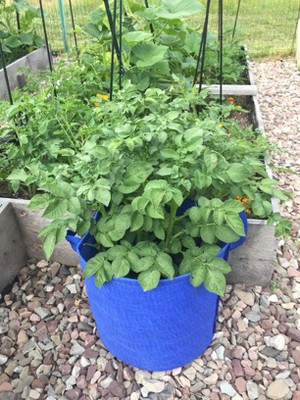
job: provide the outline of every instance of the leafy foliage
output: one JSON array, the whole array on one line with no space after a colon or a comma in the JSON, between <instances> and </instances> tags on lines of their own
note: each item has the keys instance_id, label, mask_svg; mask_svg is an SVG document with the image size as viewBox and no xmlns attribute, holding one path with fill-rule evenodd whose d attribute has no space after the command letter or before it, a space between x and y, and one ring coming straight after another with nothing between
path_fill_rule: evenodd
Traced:
<instances>
[{"instance_id":1,"label":"leafy foliage","mask_svg":"<svg viewBox=\"0 0 300 400\"><path fill-rule=\"evenodd\" d=\"M123 79L128 79L143 91L150 86L163 87L165 84L183 80L190 84L193 82L201 40L200 27L193 28L190 23L185 22L185 18L203 12L204 7L196 0L164 0L156 7L148 8L131 0L126 2L126 10L123 37L123 60L125 72ZM83 26L82 30L91 37L91 44L85 48L84 53L86 58L101 65L107 63L106 59L110 55L112 41L105 13L102 7L91 14L89 22ZM245 54L238 42L234 41L229 36L223 45L223 75L225 83L235 83L244 81L245 61ZM209 33L206 46L204 79L205 83L219 83L219 66L218 57L219 47L217 35Z\"/></svg>"},{"instance_id":2,"label":"leafy foliage","mask_svg":"<svg viewBox=\"0 0 300 400\"><path fill-rule=\"evenodd\" d=\"M262 217L272 214L270 199L274 194L284 200L287 195L276 190L276 182L267 177L261 157L267 148L266 142L255 132L240 128L226 117L228 105L221 107L224 117L221 117L220 106L212 104L198 116L197 106L205 103L205 91L198 95L197 91L178 87L165 90L150 88L143 93L139 92L134 85L125 84L123 90L117 92L112 102L103 100L99 106L92 106L93 100L80 107L77 99L70 99L70 104L59 97L51 99L51 108L44 102L40 112L50 114L41 125L35 103L27 127L14 126L23 144L18 149L19 166L7 178L16 185L20 182L37 185L38 193L31 199L31 208L44 208L44 216L53 220L40 234L45 237L44 249L48 258L52 252L55 244L63 238L67 227L81 235L89 230L96 238L98 255L87 263L86 276L94 275L98 287L115 277L128 276L136 277L146 291L156 287L162 277L170 279L182 273L190 273L192 285L203 284L220 295L225 289L225 276L230 266L216 257L219 242L231 243L245 234L239 213L247 207L233 197L246 193L249 198L247 206L258 210ZM101 218L95 222L91 217L96 210L101 211ZM9 108L10 115L20 111L21 104ZM72 120L73 107L79 107ZM62 129L64 118L69 123ZM82 135L84 125L88 134ZM220 128L220 117L224 119Z\"/></svg>"},{"instance_id":3,"label":"leafy foliage","mask_svg":"<svg viewBox=\"0 0 300 400\"><path fill-rule=\"evenodd\" d=\"M53 74L43 73L38 78L32 77L25 91L16 93L14 106L3 103L0 114L8 123L0 129L0 140L13 132L20 144L5 143L5 149L0 154L2 168L0 179L9 181L14 191L24 190L31 199L30 208L44 210L43 216L52 220L39 234L45 237L43 246L47 259L51 256L56 243L63 239L68 227L81 235L88 231L96 238L97 255L86 263L85 274L87 278L93 276L98 287L112 279L125 276L137 278L144 290L154 289L162 279L189 273L191 282L195 287L203 283L208 290L222 295L225 288L225 274L231 269L227 263L217 257L220 242L229 243L246 234L239 213L246 209L276 225L276 233L281 234L289 228L289 223L272 211L271 200L272 195L284 201L289 194L277 189L277 182L269 178L265 170L264 157L269 146L264 137L250 127L243 128L229 116L237 108L231 104L220 105L208 100L207 92L190 88L200 36L197 32L184 24L182 17L201 11L199 1L163 0L161 7L150 9L128 0L126 28L124 33L126 78L122 90L116 90L112 101L108 101L110 51L111 39L105 12L101 9L93 13L90 22L82 29L94 38L94 43L81 54L77 63L61 60ZM153 36L149 28L150 22L160 35ZM215 54L217 50L211 35L208 40ZM100 219L91 218L96 211L101 213ZM162 90L162 83L176 83ZM245 197L248 201L244 202L234 199Z\"/></svg>"},{"instance_id":4,"label":"leafy foliage","mask_svg":"<svg viewBox=\"0 0 300 400\"><path fill-rule=\"evenodd\" d=\"M44 42L41 36L37 34L34 24L34 19L39 18L40 14L38 9L29 4L24 0L13 0L12 2L8 2L5 0L0 0L0 38L3 51L5 55L6 63L8 64L38 48L43 46ZM16 14L18 11L21 29L19 32L16 20ZM1 67L2 61L1 59L0 66Z\"/></svg>"}]
</instances>

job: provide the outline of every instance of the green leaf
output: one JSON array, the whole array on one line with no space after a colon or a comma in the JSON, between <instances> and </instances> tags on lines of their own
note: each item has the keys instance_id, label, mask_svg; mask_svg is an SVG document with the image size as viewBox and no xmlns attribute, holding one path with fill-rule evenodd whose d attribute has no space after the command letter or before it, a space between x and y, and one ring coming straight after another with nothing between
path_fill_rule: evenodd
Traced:
<instances>
[{"instance_id":1,"label":"green leaf","mask_svg":"<svg viewBox=\"0 0 300 400\"><path fill-rule=\"evenodd\" d=\"M164 253L160 252L162 253L159 253L156 259L159 271L161 272L161 274L169 279L173 279L175 272L173 265L172 259L168 254Z\"/></svg>"},{"instance_id":2,"label":"green leaf","mask_svg":"<svg viewBox=\"0 0 300 400\"><path fill-rule=\"evenodd\" d=\"M216 167L218 163L218 158L217 154L211 151L207 150L204 153L204 162L208 169L208 171L213 171Z\"/></svg>"},{"instance_id":3,"label":"green leaf","mask_svg":"<svg viewBox=\"0 0 300 400\"><path fill-rule=\"evenodd\" d=\"M53 219L57 219L63 217L66 212L68 208L68 200L66 199L56 199L51 203L50 203L46 209L43 214L43 217Z\"/></svg>"},{"instance_id":4,"label":"green leaf","mask_svg":"<svg viewBox=\"0 0 300 400\"><path fill-rule=\"evenodd\" d=\"M141 196L136 196L132 201L131 206L133 211L138 211L138 213L143 214L146 207L150 200Z\"/></svg>"},{"instance_id":5,"label":"green leaf","mask_svg":"<svg viewBox=\"0 0 300 400\"><path fill-rule=\"evenodd\" d=\"M21 46L22 44L21 40L16 36L13 35L11 36L10 37L6 39L5 43L8 47L12 48L16 48Z\"/></svg>"},{"instance_id":6,"label":"green leaf","mask_svg":"<svg viewBox=\"0 0 300 400\"><path fill-rule=\"evenodd\" d=\"M39 237L45 236L51 232L55 231L55 233L60 226L60 221L54 221L49 224L45 226L39 231L38 236Z\"/></svg>"},{"instance_id":7,"label":"green leaf","mask_svg":"<svg viewBox=\"0 0 300 400\"><path fill-rule=\"evenodd\" d=\"M130 264L131 269L136 272L141 272L138 270L140 266L140 260L138 256L135 252L129 250L126 256Z\"/></svg>"},{"instance_id":8,"label":"green leaf","mask_svg":"<svg viewBox=\"0 0 300 400\"><path fill-rule=\"evenodd\" d=\"M224 274L218 270L216 270L212 267L208 268L204 283L205 286L208 291L218 294L219 296L223 296L225 291L226 285L226 280Z\"/></svg>"},{"instance_id":9,"label":"green leaf","mask_svg":"<svg viewBox=\"0 0 300 400\"><path fill-rule=\"evenodd\" d=\"M179 155L175 150L166 148L167 149L162 149L160 153L162 157L166 158L167 159L179 160L180 156Z\"/></svg>"},{"instance_id":10,"label":"green leaf","mask_svg":"<svg viewBox=\"0 0 300 400\"><path fill-rule=\"evenodd\" d=\"M265 217L272 211L272 207L270 203L269 202L265 202L258 199L254 201L251 204L252 211L254 214L255 215L259 217Z\"/></svg>"},{"instance_id":11,"label":"green leaf","mask_svg":"<svg viewBox=\"0 0 300 400\"><path fill-rule=\"evenodd\" d=\"M79 214L82 208L81 205L80 201L77 197L73 197L68 200L68 211L72 213Z\"/></svg>"},{"instance_id":12,"label":"green leaf","mask_svg":"<svg viewBox=\"0 0 300 400\"><path fill-rule=\"evenodd\" d=\"M132 32L128 32L123 35L123 39L124 43L130 45L134 45L137 43L148 40L152 38L152 34L148 32L140 31L134 31Z\"/></svg>"},{"instance_id":13,"label":"green leaf","mask_svg":"<svg viewBox=\"0 0 300 400\"><path fill-rule=\"evenodd\" d=\"M121 240L125 236L126 230L122 230L122 229L117 227L117 228L114 229L109 231L108 234L111 240L116 242L117 241Z\"/></svg>"},{"instance_id":14,"label":"green leaf","mask_svg":"<svg viewBox=\"0 0 300 400\"><path fill-rule=\"evenodd\" d=\"M159 207L165 195L165 191L164 191L160 189L155 189L150 192L150 199L154 207Z\"/></svg>"},{"instance_id":15,"label":"green leaf","mask_svg":"<svg viewBox=\"0 0 300 400\"><path fill-rule=\"evenodd\" d=\"M14 169L11 174L8 175L7 179L10 180L19 180L23 182L25 182L28 177L28 174L22 169Z\"/></svg>"},{"instance_id":16,"label":"green leaf","mask_svg":"<svg viewBox=\"0 0 300 400\"><path fill-rule=\"evenodd\" d=\"M51 203L51 198L49 194L45 193L46 194L39 194L35 195L32 197L28 206L28 208L33 209L37 209L46 208L49 204L50 201Z\"/></svg>"},{"instance_id":17,"label":"green leaf","mask_svg":"<svg viewBox=\"0 0 300 400\"><path fill-rule=\"evenodd\" d=\"M164 59L165 54L168 48L168 47L160 45L152 44L138 44L132 48L132 51L134 55L137 59L136 65L140 68L144 68L152 66L156 63Z\"/></svg>"},{"instance_id":18,"label":"green leaf","mask_svg":"<svg viewBox=\"0 0 300 400\"><path fill-rule=\"evenodd\" d=\"M95 275L95 283L98 288L102 288L100 287L107 281L107 277L105 273L105 270L101 268L101 269L98 270Z\"/></svg>"},{"instance_id":19,"label":"green leaf","mask_svg":"<svg viewBox=\"0 0 300 400\"><path fill-rule=\"evenodd\" d=\"M29 32L22 32L21 34L20 32L19 38L22 42L24 44L30 46L33 44L33 34Z\"/></svg>"},{"instance_id":20,"label":"green leaf","mask_svg":"<svg viewBox=\"0 0 300 400\"><path fill-rule=\"evenodd\" d=\"M184 236L182 240L182 244L185 248L190 249L194 248L195 246L195 241L192 237L188 236Z\"/></svg>"},{"instance_id":21,"label":"green leaf","mask_svg":"<svg viewBox=\"0 0 300 400\"><path fill-rule=\"evenodd\" d=\"M87 278L93 275L103 266L104 260L104 256L100 253L99 253L95 256L88 260L85 266L83 274L85 278Z\"/></svg>"},{"instance_id":22,"label":"green leaf","mask_svg":"<svg viewBox=\"0 0 300 400\"><path fill-rule=\"evenodd\" d=\"M190 281L193 286L196 287L200 286L204 281L206 279L207 271L204 265L199 264L195 267L193 267L190 276Z\"/></svg>"},{"instance_id":23,"label":"green leaf","mask_svg":"<svg viewBox=\"0 0 300 400\"><path fill-rule=\"evenodd\" d=\"M164 212L162 207L154 207L154 205L153 204L149 204L146 209L146 212L149 217L155 219L164 219Z\"/></svg>"},{"instance_id":24,"label":"green leaf","mask_svg":"<svg viewBox=\"0 0 300 400\"><path fill-rule=\"evenodd\" d=\"M114 276L118 278L126 276L129 273L130 269L130 265L129 261L125 258L118 257L112 261L112 269Z\"/></svg>"},{"instance_id":25,"label":"green leaf","mask_svg":"<svg viewBox=\"0 0 300 400\"><path fill-rule=\"evenodd\" d=\"M156 237L161 240L165 240L165 230L162 225L160 221L155 220L153 224L153 231Z\"/></svg>"},{"instance_id":26,"label":"green leaf","mask_svg":"<svg viewBox=\"0 0 300 400\"><path fill-rule=\"evenodd\" d=\"M172 175L173 171L173 168L171 167L165 167L167 166L160 168L156 173L157 175L162 176L167 176Z\"/></svg>"},{"instance_id":27,"label":"green leaf","mask_svg":"<svg viewBox=\"0 0 300 400\"><path fill-rule=\"evenodd\" d=\"M154 10L155 15L161 18L170 20L175 19L181 19L195 14L200 12L204 10L203 5L196 0L163 0L162 5L158 9Z\"/></svg>"},{"instance_id":28,"label":"green leaf","mask_svg":"<svg viewBox=\"0 0 300 400\"><path fill-rule=\"evenodd\" d=\"M144 217L140 214L136 212L132 215L131 224L131 232L134 232L140 229L143 225L144 221Z\"/></svg>"},{"instance_id":29,"label":"green leaf","mask_svg":"<svg viewBox=\"0 0 300 400\"><path fill-rule=\"evenodd\" d=\"M220 246L213 244L214 245L207 244L203 244L201 247L201 249L203 253L207 259L211 257L217 258L216 257L216 256L219 252L221 250Z\"/></svg>"},{"instance_id":30,"label":"green leaf","mask_svg":"<svg viewBox=\"0 0 300 400\"><path fill-rule=\"evenodd\" d=\"M161 273L157 270L147 270L145 271L140 273L138 277L138 281L144 291L147 291L155 288L158 286L160 278Z\"/></svg>"},{"instance_id":31,"label":"green leaf","mask_svg":"<svg viewBox=\"0 0 300 400\"><path fill-rule=\"evenodd\" d=\"M217 226L215 230L215 234L218 239L226 243L231 243L236 241L241 237L235 233L230 227L222 225L223 226Z\"/></svg>"},{"instance_id":32,"label":"green leaf","mask_svg":"<svg viewBox=\"0 0 300 400\"><path fill-rule=\"evenodd\" d=\"M90 22L87 23L82 27L83 31L95 38L97 39L101 39L102 35L101 32L98 27L97 24Z\"/></svg>"},{"instance_id":33,"label":"green leaf","mask_svg":"<svg viewBox=\"0 0 300 400\"><path fill-rule=\"evenodd\" d=\"M174 239L172 239L169 248L169 253L172 254L177 254L181 252L181 249L182 247L180 239L176 238Z\"/></svg>"},{"instance_id":34,"label":"green leaf","mask_svg":"<svg viewBox=\"0 0 300 400\"><path fill-rule=\"evenodd\" d=\"M46 236L43 242L43 244L42 246L46 259L49 260L53 252L55 246L57 242L57 233L56 231L52 231Z\"/></svg>"},{"instance_id":35,"label":"green leaf","mask_svg":"<svg viewBox=\"0 0 300 400\"><path fill-rule=\"evenodd\" d=\"M128 184L125 179L122 185L121 183L118 188L119 191L124 194L129 194L134 192L139 188L140 184L141 183L132 184Z\"/></svg>"},{"instance_id":36,"label":"green leaf","mask_svg":"<svg viewBox=\"0 0 300 400\"><path fill-rule=\"evenodd\" d=\"M96 193L95 194L95 199L102 204L106 206L108 206L110 202L111 198L111 195L110 190L102 188L103 189L97 189Z\"/></svg>"},{"instance_id":37,"label":"green leaf","mask_svg":"<svg viewBox=\"0 0 300 400\"><path fill-rule=\"evenodd\" d=\"M172 192L172 198L175 203L178 207L182 204L184 199L181 192L179 191L181 190L173 189Z\"/></svg>"},{"instance_id":38,"label":"green leaf","mask_svg":"<svg viewBox=\"0 0 300 400\"><path fill-rule=\"evenodd\" d=\"M243 222L238 214L237 214L229 212L225 214L225 219L230 228L238 235L241 236L245 236L245 231Z\"/></svg>"},{"instance_id":39,"label":"green leaf","mask_svg":"<svg viewBox=\"0 0 300 400\"><path fill-rule=\"evenodd\" d=\"M200 208L195 206L196 207L191 207L189 210L189 216L192 222L196 224L197 223L201 220L201 210Z\"/></svg>"},{"instance_id":40,"label":"green leaf","mask_svg":"<svg viewBox=\"0 0 300 400\"><path fill-rule=\"evenodd\" d=\"M98 241L105 247L113 247L114 245L114 244L107 233L98 233L96 236L97 241Z\"/></svg>"},{"instance_id":41,"label":"green leaf","mask_svg":"<svg viewBox=\"0 0 300 400\"><path fill-rule=\"evenodd\" d=\"M144 215L144 219L143 228L145 232L147 232L151 231L153 226L153 222L152 218L151 218L146 215L145 217Z\"/></svg>"},{"instance_id":42,"label":"green leaf","mask_svg":"<svg viewBox=\"0 0 300 400\"><path fill-rule=\"evenodd\" d=\"M148 256L140 258L138 263L134 265L134 271L137 273L148 270L149 269L153 267L154 263L154 257Z\"/></svg>"},{"instance_id":43,"label":"green leaf","mask_svg":"<svg viewBox=\"0 0 300 400\"><path fill-rule=\"evenodd\" d=\"M224 220L224 216L225 214L223 209L219 208L213 211L213 217L214 221L216 224L216 225L220 226L222 225Z\"/></svg>"},{"instance_id":44,"label":"green leaf","mask_svg":"<svg viewBox=\"0 0 300 400\"><path fill-rule=\"evenodd\" d=\"M52 182L47 182L47 188L46 186L47 191L48 191L55 196L60 197L64 199L74 196L74 190L72 186L72 185L67 182L61 181L50 181Z\"/></svg>"},{"instance_id":45,"label":"green leaf","mask_svg":"<svg viewBox=\"0 0 300 400\"><path fill-rule=\"evenodd\" d=\"M131 214L127 213L122 213L118 215L115 218L114 224L117 230L124 231L126 231L131 225Z\"/></svg>"},{"instance_id":46,"label":"green leaf","mask_svg":"<svg viewBox=\"0 0 300 400\"><path fill-rule=\"evenodd\" d=\"M200 235L202 240L207 243L212 244L214 243L216 235L215 232L215 226L205 225L200 227Z\"/></svg>"},{"instance_id":47,"label":"green leaf","mask_svg":"<svg viewBox=\"0 0 300 400\"><path fill-rule=\"evenodd\" d=\"M229 211L237 213L244 211L244 206L240 201L236 200L226 200L224 203L224 209L225 211Z\"/></svg>"},{"instance_id":48,"label":"green leaf","mask_svg":"<svg viewBox=\"0 0 300 400\"><path fill-rule=\"evenodd\" d=\"M232 181L236 183L240 183L248 179L251 174L250 174L248 169L242 164L236 163L232 163L234 164L231 164L227 171L227 173L229 177Z\"/></svg>"},{"instance_id":49,"label":"green leaf","mask_svg":"<svg viewBox=\"0 0 300 400\"><path fill-rule=\"evenodd\" d=\"M184 275L185 274L190 273L193 265L193 258L186 252L185 251L184 257L179 266L179 271L180 275Z\"/></svg>"},{"instance_id":50,"label":"green leaf","mask_svg":"<svg viewBox=\"0 0 300 400\"><path fill-rule=\"evenodd\" d=\"M137 161L128 166L127 169L126 173L131 180L135 183L140 183L138 184L144 183L149 176L153 171L153 168L151 164L145 161Z\"/></svg>"},{"instance_id":51,"label":"green leaf","mask_svg":"<svg viewBox=\"0 0 300 400\"><path fill-rule=\"evenodd\" d=\"M226 274L230 272L231 270L231 268L229 264L225 260L221 258L215 257L213 261L213 268L216 269L224 274Z\"/></svg>"}]
</instances>

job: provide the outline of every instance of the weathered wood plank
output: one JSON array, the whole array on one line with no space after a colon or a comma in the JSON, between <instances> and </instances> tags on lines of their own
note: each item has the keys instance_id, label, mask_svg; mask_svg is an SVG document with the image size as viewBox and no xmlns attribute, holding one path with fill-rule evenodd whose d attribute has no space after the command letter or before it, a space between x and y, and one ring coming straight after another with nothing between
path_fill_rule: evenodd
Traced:
<instances>
[{"instance_id":1,"label":"weathered wood plank","mask_svg":"<svg viewBox=\"0 0 300 400\"><path fill-rule=\"evenodd\" d=\"M22 234L25 245L27 249L28 257L33 260L40 260L45 258L42 247L43 238L38 238L39 231L50 222L48 219L42 217L42 211L31 210L26 207L30 201L13 199L2 199L2 202L11 202ZM54 261L71 266L75 266L79 263L77 255L71 248L70 244L65 240L57 245L50 261ZM1 198L0 203L1 205Z\"/></svg>"},{"instance_id":2,"label":"weathered wood plank","mask_svg":"<svg viewBox=\"0 0 300 400\"><path fill-rule=\"evenodd\" d=\"M12 205L9 203L0 203L0 294L2 293L3 289L7 287L15 278L18 274L21 267L25 266L28 259L26 248L22 238L22 236Z\"/></svg>"},{"instance_id":3,"label":"weathered wood plank","mask_svg":"<svg viewBox=\"0 0 300 400\"><path fill-rule=\"evenodd\" d=\"M20 68L28 67L31 72L34 72L38 70L43 70L49 68L49 62L46 48L40 48L12 63L7 66L7 73L9 78L9 82L11 90L17 87L23 87L26 83L26 78L25 74L20 74L19 71ZM5 100L8 96L7 86L4 77L4 72L2 68L0 71L0 98Z\"/></svg>"},{"instance_id":4,"label":"weathered wood plank","mask_svg":"<svg viewBox=\"0 0 300 400\"><path fill-rule=\"evenodd\" d=\"M257 94L257 86L255 85L233 85L226 84L222 85L222 94L225 95L238 95L253 96ZM220 85L217 84L209 85L204 84L202 87L205 88L209 88L212 95L219 95L220 93Z\"/></svg>"},{"instance_id":5,"label":"weathered wood plank","mask_svg":"<svg viewBox=\"0 0 300 400\"><path fill-rule=\"evenodd\" d=\"M274 262L276 257L277 241L274 234L275 230L274 226L267 226L265 221L253 220L248 220L249 228L248 234L245 243L240 247L230 252L229 260L232 270L227 276L227 282L231 284L242 283L249 285L257 285L264 286L268 285L272 277L274 266Z\"/></svg>"}]
</instances>

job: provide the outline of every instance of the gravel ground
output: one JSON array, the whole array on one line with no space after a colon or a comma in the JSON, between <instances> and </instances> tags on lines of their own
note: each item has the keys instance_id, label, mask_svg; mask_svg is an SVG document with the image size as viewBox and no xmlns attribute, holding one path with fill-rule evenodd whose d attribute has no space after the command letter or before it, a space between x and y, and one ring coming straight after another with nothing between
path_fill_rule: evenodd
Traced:
<instances>
[{"instance_id":1,"label":"gravel ground","mask_svg":"<svg viewBox=\"0 0 300 400\"><path fill-rule=\"evenodd\" d=\"M249 287L242 285L229 286L220 306L216 334L211 345L203 355L190 364L172 371L151 373L133 368L119 361L104 349L96 334L79 269L62 266L56 263L49 264L44 261L23 268L11 294L6 296L0 310L0 400L35 399L60 400L141 399L160 400L183 399L197 400L287 399L300 400L300 244L298 228L299 223L300 183L299 179L300 161L299 111L300 107L300 75L291 59L281 62L270 62L253 65L260 92L260 102L267 133L278 146L285 149L284 153L271 155L282 168L292 168L298 175L280 171L276 173L283 187L295 193L295 200L287 203L282 211L293 221L293 231L290 240L279 240L278 256L273 279L269 288Z\"/></svg>"}]
</instances>

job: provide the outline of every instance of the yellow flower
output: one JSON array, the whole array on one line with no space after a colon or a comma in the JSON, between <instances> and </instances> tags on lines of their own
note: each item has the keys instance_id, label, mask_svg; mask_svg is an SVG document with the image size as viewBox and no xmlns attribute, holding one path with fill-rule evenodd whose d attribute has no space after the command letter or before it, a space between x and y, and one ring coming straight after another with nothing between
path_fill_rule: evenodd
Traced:
<instances>
[{"instance_id":1,"label":"yellow flower","mask_svg":"<svg viewBox=\"0 0 300 400\"><path fill-rule=\"evenodd\" d=\"M96 96L97 98L101 98L106 101L107 100L109 99L109 95L107 94L101 94L97 93ZM93 103L95 106L99 106L100 104L99 102L95 102Z\"/></svg>"},{"instance_id":2,"label":"yellow flower","mask_svg":"<svg viewBox=\"0 0 300 400\"><path fill-rule=\"evenodd\" d=\"M249 204L248 203L248 201L249 199L245 197L244 196L241 200L241 202L245 205Z\"/></svg>"},{"instance_id":3,"label":"yellow flower","mask_svg":"<svg viewBox=\"0 0 300 400\"><path fill-rule=\"evenodd\" d=\"M219 124L219 128L222 128L224 126L221 124Z\"/></svg>"},{"instance_id":4,"label":"yellow flower","mask_svg":"<svg viewBox=\"0 0 300 400\"><path fill-rule=\"evenodd\" d=\"M229 103L233 105L234 103L234 98L232 97L228 97L227 100Z\"/></svg>"},{"instance_id":5,"label":"yellow flower","mask_svg":"<svg viewBox=\"0 0 300 400\"><path fill-rule=\"evenodd\" d=\"M98 98L101 98L105 100L108 100L109 99L109 95L107 94L96 94L97 99Z\"/></svg>"},{"instance_id":6,"label":"yellow flower","mask_svg":"<svg viewBox=\"0 0 300 400\"><path fill-rule=\"evenodd\" d=\"M238 109L239 109L243 108L240 106L235 107Z\"/></svg>"}]
</instances>

